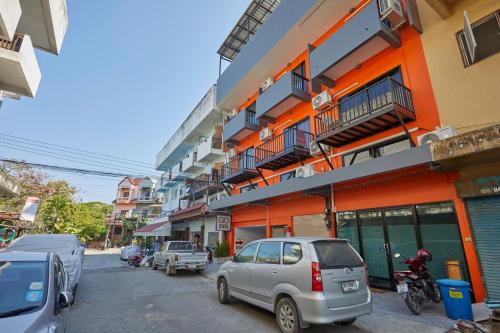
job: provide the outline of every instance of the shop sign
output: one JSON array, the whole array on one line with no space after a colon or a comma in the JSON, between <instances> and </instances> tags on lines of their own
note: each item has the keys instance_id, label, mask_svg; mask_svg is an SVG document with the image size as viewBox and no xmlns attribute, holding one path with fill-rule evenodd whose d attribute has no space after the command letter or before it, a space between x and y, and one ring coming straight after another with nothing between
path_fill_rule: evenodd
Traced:
<instances>
[{"instance_id":1,"label":"shop sign","mask_svg":"<svg viewBox=\"0 0 500 333\"><path fill-rule=\"evenodd\" d=\"M488 177L483 177L467 181L457 181L456 186L457 192L460 197L476 197L481 196L500 195L500 176L490 176Z\"/></svg>"},{"instance_id":2,"label":"shop sign","mask_svg":"<svg viewBox=\"0 0 500 333\"><path fill-rule=\"evenodd\" d=\"M36 197L27 197L26 201L20 216L20 220L25 221L34 222L40 203L40 199Z\"/></svg>"},{"instance_id":3,"label":"shop sign","mask_svg":"<svg viewBox=\"0 0 500 333\"><path fill-rule=\"evenodd\" d=\"M223 215L218 215L216 218L216 231L230 231L231 229L231 216Z\"/></svg>"}]
</instances>

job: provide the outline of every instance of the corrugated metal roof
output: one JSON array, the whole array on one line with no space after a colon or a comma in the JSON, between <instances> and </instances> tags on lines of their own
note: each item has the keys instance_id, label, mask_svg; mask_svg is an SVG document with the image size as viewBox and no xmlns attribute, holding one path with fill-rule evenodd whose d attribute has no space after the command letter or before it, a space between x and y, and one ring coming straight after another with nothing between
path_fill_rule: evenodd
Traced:
<instances>
[{"instance_id":1,"label":"corrugated metal roof","mask_svg":"<svg viewBox=\"0 0 500 333\"><path fill-rule=\"evenodd\" d=\"M267 19L273 11L279 4L282 0L252 0L250 4L244 13L223 43L220 47L217 53L227 60L232 61L246 44L253 35L257 32L260 27Z\"/></svg>"}]
</instances>

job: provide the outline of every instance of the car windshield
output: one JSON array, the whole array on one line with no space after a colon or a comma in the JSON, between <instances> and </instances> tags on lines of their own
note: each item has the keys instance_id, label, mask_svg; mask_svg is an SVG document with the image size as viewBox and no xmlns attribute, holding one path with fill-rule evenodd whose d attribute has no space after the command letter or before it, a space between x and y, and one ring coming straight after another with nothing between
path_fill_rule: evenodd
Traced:
<instances>
[{"instance_id":1,"label":"car windshield","mask_svg":"<svg viewBox=\"0 0 500 333\"><path fill-rule=\"evenodd\" d=\"M0 318L5 317L18 315L30 311L34 310L42 306L45 302L47 290L47 263L39 261L28 262L20 261L0 261L0 288L1 292L0 303Z\"/></svg>"},{"instance_id":2,"label":"car windshield","mask_svg":"<svg viewBox=\"0 0 500 333\"><path fill-rule=\"evenodd\" d=\"M174 243L170 243L169 248L168 250L172 250L176 251L177 250L183 250L192 251L193 248L191 243L189 242L172 242Z\"/></svg>"},{"instance_id":3,"label":"car windshield","mask_svg":"<svg viewBox=\"0 0 500 333\"><path fill-rule=\"evenodd\" d=\"M315 250L317 254L321 269L327 269L361 267L363 264L360 258L353 248L345 241L330 241L326 240L324 241L317 241L313 242Z\"/></svg>"}]
</instances>

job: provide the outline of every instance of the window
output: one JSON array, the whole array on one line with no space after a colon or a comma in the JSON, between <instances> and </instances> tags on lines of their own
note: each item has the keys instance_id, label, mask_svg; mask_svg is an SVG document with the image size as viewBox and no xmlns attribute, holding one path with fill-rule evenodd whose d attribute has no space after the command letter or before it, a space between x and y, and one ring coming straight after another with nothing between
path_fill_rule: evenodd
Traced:
<instances>
[{"instance_id":1,"label":"window","mask_svg":"<svg viewBox=\"0 0 500 333\"><path fill-rule=\"evenodd\" d=\"M258 188L257 184L251 184L253 185L248 185L240 188L240 193L242 193L250 191Z\"/></svg>"},{"instance_id":2,"label":"window","mask_svg":"<svg viewBox=\"0 0 500 333\"><path fill-rule=\"evenodd\" d=\"M128 198L130 193L128 192L123 192L122 195L123 198Z\"/></svg>"},{"instance_id":3,"label":"window","mask_svg":"<svg viewBox=\"0 0 500 333\"><path fill-rule=\"evenodd\" d=\"M253 262L255 253L257 247L257 243L251 243L246 247L241 250L235 258L237 262Z\"/></svg>"},{"instance_id":4,"label":"window","mask_svg":"<svg viewBox=\"0 0 500 333\"><path fill-rule=\"evenodd\" d=\"M461 53L464 65L464 67L467 67L499 52L500 52L500 9L484 18L470 25L471 29L469 31L468 27L469 23L465 23L465 31L463 30L459 31L456 36Z\"/></svg>"},{"instance_id":5,"label":"window","mask_svg":"<svg viewBox=\"0 0 500 333\"><path fill-rule=\"evenodd\" d=\"M301 245L297 243L284 243L283 250L283 264L287 265L292 264L294 264L301 260L302 256Z\"/></svg>"},{"instance_id":6,"label":"window","mask_svg":"<svg viewBox=\"0 0 500 333\"><path fill-rule=\"evenodd\" d=\"M347 241L332 241L326 240L324 241L314 241L313 244L320 263L320 267L323 269L331 269L349 267L360 267L364 265L358 255L349 244Z\"/></svg>"},{"instance_id":7,"label":"window","mask_svg":"<svg viewBox=\"0 0 500 333\"><path fill-rule=\"evenodd\" d=\"M280 260L281 242L262 242L259 249L256 260L257 263L270 264L280 264Z\"/></svg>"},{"instance_id":8,"label":"window","mask_svg":"<svg viewBox=\"0 0 500 333\"><path fill-rule=\"evenodd\" d=\"M375 145L353 153L347 154L343 156L344 166L361 163L380 157L385 156L412 148L409 139L400 139L393 140L377 145Z\"/></svg>"},{"instance_id":9,"label":"window","mask_svg":"<svg viewBox=\"0 0 500 333\"><path fill-rule=\"evenodd\" d=\"M294 169L293 171L285 173L280 176L280 182L284 182L291 179L295 178L296 175L296 171Z\"/></svg>"},{"instance_id":10,"label":"window","mask_svg":"<svg viewBox=\"0 0 500 333\"><path fill-rule=\"evenodd\" d=\"M63 271L61 262L60 262L58 257L55 257L54 266L54 287L55 285L54 292L54 314L57 315L61 312L61 309L59 305L59 296L62 291L64 291L64 287L65 283L64 278L64 273Z\"/></svg>"},{"instance_id":11,"label":"window","mask_svg":"<svg viewBox=\"0 0 500 333\"><path fill-rule=\"evenodd\" d=\"M170 243L168 250L171 251L190 251L193 249L191 243L186 241L187 242L174 242Z\"/></svg>"}]
</instances>

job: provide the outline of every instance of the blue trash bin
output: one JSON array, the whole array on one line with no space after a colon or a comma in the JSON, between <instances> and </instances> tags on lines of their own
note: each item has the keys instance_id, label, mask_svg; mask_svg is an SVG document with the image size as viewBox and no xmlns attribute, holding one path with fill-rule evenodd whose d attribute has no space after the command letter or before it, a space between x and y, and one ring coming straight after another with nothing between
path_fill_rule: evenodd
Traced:
<instances>
[{"instance_id":1,"label":"blue trash bin","mask_svg":"<svg viewBox=\"0 0 500 333\"><path fill-rule=\"evenodd\" d=\"M446 311L448 317L455 320L462 319L473 320L472 305L469 291L470 283L462 280L440 279L437 282Z\"/></svg>"}]
</instances>

